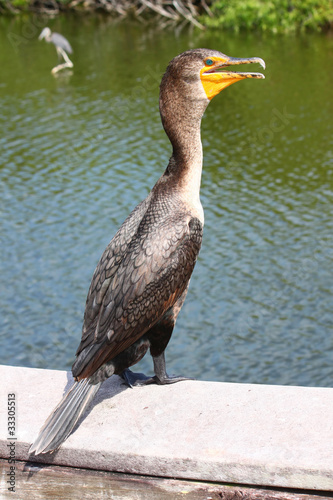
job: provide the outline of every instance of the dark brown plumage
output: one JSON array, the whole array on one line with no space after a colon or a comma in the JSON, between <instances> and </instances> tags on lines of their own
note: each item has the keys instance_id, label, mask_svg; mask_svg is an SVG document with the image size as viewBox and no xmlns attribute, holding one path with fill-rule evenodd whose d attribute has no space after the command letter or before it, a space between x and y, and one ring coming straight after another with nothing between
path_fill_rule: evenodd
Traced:
<instances>
[{"instance_id":1,"label":"dark brown plumage","mask_svg":"<svg viewBox=\"0 0 333 500\"><path fill-rule=\"evenodd\" d=\"M200 134L201 119L211 97L211 74L226 65L239 63L219 52L203 49L184 52L171 61L161 82L160 95L160 112L163 125L173 147L173 152L166 170L146 199L137 206L124 222L104 252L93 276L87 299L81 340L72 369L76 382L45 423L30 451L36 454L56 450L67 437L104 380L114 374L122 375L129 385L154 383L165 384L184 380L184 377L169 377L166 372L164 353L171 336L177 317L185 299L190 279L201 245L204 218L199 196L202 166L202 150ZM127 369L138 362L146 353L149 348L153 357L155 376L150 378L134 374ZM250 77L216 73L219 85L227 86L224 80ZM259 61L244 59L245 63Z\"/></svg>"},{"instance_id":2,"label":"dark brown plumage","mask_svg":"<svg viewBox=\"0 0 333 500\"><path fill-rule=\"evenodd\" d=\"M156 357L162 354L172 333L173 324L177 315L172 309L186 289L200 248L202 236L202 226L198 220L192 218L181 205L175 206L174 200L165 200L160 189L154 189L150 196L127 219L107 248L95 272L88 295L81 343L77 352L77 358L73 366L73 374L78 380L92 376L94 381L102 381L113 373L120 374L127 368L140 360L145 353L143 347L136 355L128 357L127 349L145 336L147 340L146 350L150 347ZM166 312L169 328L158 336L159 327L166 329L165 317ZM154 335L150 335L150 330L154 325ZM110 364L101 369L106 362Z\"/></svg>"}]
</instances>

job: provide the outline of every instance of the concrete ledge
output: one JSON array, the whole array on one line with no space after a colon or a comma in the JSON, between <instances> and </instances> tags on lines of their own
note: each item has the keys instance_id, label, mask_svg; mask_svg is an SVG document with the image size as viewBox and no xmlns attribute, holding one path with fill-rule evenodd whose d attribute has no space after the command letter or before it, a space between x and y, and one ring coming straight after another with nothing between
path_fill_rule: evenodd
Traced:
<instances>
[{"instance_id":1,"label":"concrete ledge","mask_svg":"<svg viewBox=\"0 0 333 500\"><path fill-rule=\"evenodd\" d=\"M52 464L163 477L312 490L333 491L333 389L272 386L188 381L169 386L152 386L130 389L125 387L116 375L105 382L88 412L74 432L56 453L29 458L28 449L45 420L71 383L70 372L0 366L0 430L0 458L8 458L7 407L8 393L16 393L16 429L15 456L17 460L30 460Z\"/></svg>"}]
</instances>

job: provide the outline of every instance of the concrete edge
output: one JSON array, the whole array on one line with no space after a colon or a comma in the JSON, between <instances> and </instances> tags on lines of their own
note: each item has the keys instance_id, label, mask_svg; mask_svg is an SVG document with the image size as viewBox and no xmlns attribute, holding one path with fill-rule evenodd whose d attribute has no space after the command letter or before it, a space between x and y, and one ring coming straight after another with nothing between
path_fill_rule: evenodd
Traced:
<instances>
[{"instance_id":1,"label":"concrete edge","mask_svg":"<svg viewBox=\"0 0 333 500\"><path fill-rule=\"evenodd\" d=\"M72 381L71 373L60 371L0 366L1 389L0 424L0 457L8 459L12 450L17 460L30 460L59 465L144 475L261 486L333 491L333 389L271 386L192 381L184 382L165 387L155 386L127 389L116 376L106 381L79 426L56 453L29 458L28 449L47 416L56 405ZM7 403L11 394L15 395L15 435L8 436L9 412Z\"/></svg>"}]
</instances>

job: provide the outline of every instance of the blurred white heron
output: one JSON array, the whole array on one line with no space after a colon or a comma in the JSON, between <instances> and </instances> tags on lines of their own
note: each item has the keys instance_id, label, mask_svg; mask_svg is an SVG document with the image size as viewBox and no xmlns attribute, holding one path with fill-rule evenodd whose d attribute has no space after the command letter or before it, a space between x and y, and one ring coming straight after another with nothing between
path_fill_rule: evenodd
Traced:
<instances>
[{"instance_id":1,"label":"blurred white heron","mask_svg":"<svg viewBox=\"0 0 333 500\"><path fill-rule=\"evenodd\" d=\"M66 38L60 34L55 32L51 32L50 28L45 27L42 31L39 37L39 40L45 39L46 42L54 44L56 48L58 56L64 59L65 63L60 64L53 68L51 72L54 74L60 70L67 67L72 69L73 64L66 53L72 54L73 50L70 44Z\"/></svg>"}]
</instances>

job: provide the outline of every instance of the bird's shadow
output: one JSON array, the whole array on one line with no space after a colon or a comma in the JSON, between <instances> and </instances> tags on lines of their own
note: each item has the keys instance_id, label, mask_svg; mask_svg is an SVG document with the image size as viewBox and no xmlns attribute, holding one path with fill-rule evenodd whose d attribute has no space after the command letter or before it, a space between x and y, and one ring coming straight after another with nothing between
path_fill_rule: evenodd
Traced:
<instances>
[{"instance_id":1,"label":"bird's shadow","mask_svg":"<svg viewBox=\"0 0 333 500\"><path fill-rule=\"evenodd\" d=\"M131 389L120 376L114 375L102 384L99 390L87 409L77 422L72 431L71 434L76 431L76 430L88 416L94 408L105 400L111 399L118 394L126 390ZM58 449L53 452L46 452L48 453L38 455L30 454L28 460L25 464L24 469L25 472L29 472L28 478L39 471L43 467L42 463L53 464L60 449ZM63 392L63 397L71 388L74 382L71 372L67 372L67 382ZM36 462L40 462L40 467L36 469Z\"/></svg>"},{"instance_id":2,"label":"bird's shadow","mask_svg":"<svg viewBox=\"0 0 333 500\"><path fill-rule=\"evenodd\" d=\"M76 430L87 417L96 406L105 400L110 399L120 393L130 388L119 375L113 375L105 381L104 381L94 398L82 416L81 416L76 425L75 425L71 434ZM63 392L63 397L65 396L72 386L74 382L73 376L69 370L67 373L67 382Z\"/></svg>"}]
</instances>

